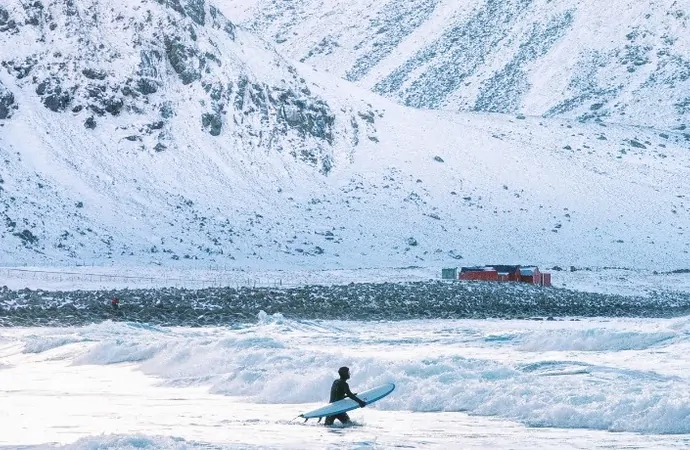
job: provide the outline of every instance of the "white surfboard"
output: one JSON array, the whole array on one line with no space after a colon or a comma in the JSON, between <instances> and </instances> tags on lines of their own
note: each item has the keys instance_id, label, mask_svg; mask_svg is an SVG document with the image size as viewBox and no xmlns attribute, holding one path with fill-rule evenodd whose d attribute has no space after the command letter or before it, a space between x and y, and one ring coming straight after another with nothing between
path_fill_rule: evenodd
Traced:
<instances>
[{"instance_id":1,"label":"white surfboard","mask_svg":"<svg viewBox=\"0 0 690 450\"><path fill-rule=\"evenodd\" d=\"M356 401L350 398L345 398L314 410L304 413L299 416L305 419L316 418L335 415L349 411L360 407ZM355 395L369 405L383 398L391 393L395 388L395 384L388 383L360 393Z\"/></svg>"}]
</instances>

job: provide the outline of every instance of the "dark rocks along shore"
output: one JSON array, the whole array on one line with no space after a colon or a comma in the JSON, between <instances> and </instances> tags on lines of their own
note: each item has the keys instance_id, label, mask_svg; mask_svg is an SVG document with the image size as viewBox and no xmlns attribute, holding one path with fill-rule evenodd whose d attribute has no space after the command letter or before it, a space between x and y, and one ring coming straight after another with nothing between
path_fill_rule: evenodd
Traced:
<instances>
[{"instance_id":1,"label":"dark rocks along shore","mask_svg":"<svg viewBox=\"0 0 690 450\"><path fill-rule=\"evenodd\" d=\"M5 287L0 289L0 326L77 326L109 320L143 323L166 326L218 326L255 322L260 311L283 314L287 318L313 320L353 320L368 321L422 319L571 319L583 317L620 317L657 318L690 315L690 292L659 292L638 296L609 295L507 283L447 282L429 281L404 283L355 283L327 286L315 285L296 288L211 288L191 290L177 288L76 291L9 290ZM114 296L120 300L118 309L111 308L111 300Z\"/></svg>"}]
</instances>

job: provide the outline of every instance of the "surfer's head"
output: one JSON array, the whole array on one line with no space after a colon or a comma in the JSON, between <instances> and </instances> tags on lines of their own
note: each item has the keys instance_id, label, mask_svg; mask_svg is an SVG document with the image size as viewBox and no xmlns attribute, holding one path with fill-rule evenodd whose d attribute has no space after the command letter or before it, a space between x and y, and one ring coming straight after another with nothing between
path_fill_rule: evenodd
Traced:
<instances>
[{"instance_id":1,"label":"surfer's head","mask_svg":"<svg viewBox=\"0 0 690 450\"><path fill-rule=\"evenodd\" d=\"M346 380L350 378L350 371L348 367L344 366L340 368L339 367L338 373L340 377L341 378Z\"/></svg>"}]
</instances>

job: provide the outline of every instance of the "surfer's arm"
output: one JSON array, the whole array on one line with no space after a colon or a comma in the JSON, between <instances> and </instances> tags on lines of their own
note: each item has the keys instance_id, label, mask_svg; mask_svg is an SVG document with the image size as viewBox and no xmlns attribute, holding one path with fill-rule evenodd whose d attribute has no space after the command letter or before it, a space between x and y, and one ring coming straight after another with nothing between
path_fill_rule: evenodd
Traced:
<instances>
[{"instance_id":1,"label":"surfer's arm","mask_svg":"<svg viewBox=\"0 0 690 450\"><path fill-rule=\"evenodd\" d=\"M364 407L366 406L366 402L357 397L355 393L352 393L348 385L346 385L346 396L352 399L357 402L360 406L360 407Z\"/></svg>"}]
</instances>

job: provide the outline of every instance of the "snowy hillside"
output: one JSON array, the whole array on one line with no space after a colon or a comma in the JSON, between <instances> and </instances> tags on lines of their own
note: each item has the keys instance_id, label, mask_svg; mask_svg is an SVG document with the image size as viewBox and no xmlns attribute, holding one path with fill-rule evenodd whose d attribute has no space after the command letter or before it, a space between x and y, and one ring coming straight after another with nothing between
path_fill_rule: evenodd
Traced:
<instances>
[{"instance_id":1,"label":"snowy hillside","mask_svg":"<svg viewBox=\"0 0 690 450\"><path fill-rule=\"evenodd\" d=\"M105 1L79 1L47 5L14 1L0 9L3 69L0 76L1 118L8 119L0 139L0 150L5 161L3 187L7 246L16 235L24 246L40 254L57 252L71 257L93 252L93 257L129 254L131 237L140 252L143 238L151 252L173 253L176 245L212 254L221 252L241 230L228 216L238 214L243 222L260 222L254 211L264 208L243 192L249 187L253 195L263 189L266 196L278 194L274 179L304 164L316 172L327 173L333 165L335 140L362 121L354 113L341 129L336 129L332 108L312 92L296 71L259 40L238 29L213 7L197 0L158 3L133 1L114 6ZM110 234L110 223L128 230L119 237ZM252 212L228 210L228 204L241 205ZM182 236L187 232L204 236L186 241ZM251 166L262 162L261 170Z\"/></svg>"},{"instance_id":2,"label":"snowy hillside","mask_svg":"<svg viewBox=\"0 0 690 450\"><path fill-rule=\"evenodd\" d=\"M271 0L219 0L219 7L233 19L245 24L274 42L281 53L357 83L403 104L421 108L512 113L644 125L667 129L690 127L690 11L687 1L669 0L646 0L631 2L602 2L598 0L474 0L461 2L453 0L356 0L345 2L330 0L275 1Z\"/></svg>"},{"instance_id":3,"label":"snowy hillside","mask_svg":"<svg viewBox=\"0 0 690 450\"><path fill-rule=\"evenodd\" d=\"M529 117L416 110L400 106L328 73L284 60L268 43L230 21L204 0L75 0L50 4L9 0L0 7L0 263L34 265L88 263L192 265L201 263L261 267L355 267L506 263L686 268L690 259L690 152L683 132Z\"/></svg>"}]
</instances>

